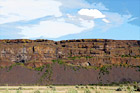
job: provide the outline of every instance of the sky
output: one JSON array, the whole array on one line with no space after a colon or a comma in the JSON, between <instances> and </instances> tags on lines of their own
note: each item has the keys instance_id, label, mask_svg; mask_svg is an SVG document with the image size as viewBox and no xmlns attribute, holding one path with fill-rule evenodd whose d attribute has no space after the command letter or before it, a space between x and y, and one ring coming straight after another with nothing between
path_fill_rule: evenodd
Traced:
<instances>
[{"instance_id":1,"label":"sky","mask_svg":"<svg viewBox=\"0 0 140 93\"><path fill-rule=\"evenodd\" d=\"M104 39L125 40L140 40L140 0L0 0L0 39L46 39L58 41L58 40L77 39Z\"/></svg>"}]
</instances>

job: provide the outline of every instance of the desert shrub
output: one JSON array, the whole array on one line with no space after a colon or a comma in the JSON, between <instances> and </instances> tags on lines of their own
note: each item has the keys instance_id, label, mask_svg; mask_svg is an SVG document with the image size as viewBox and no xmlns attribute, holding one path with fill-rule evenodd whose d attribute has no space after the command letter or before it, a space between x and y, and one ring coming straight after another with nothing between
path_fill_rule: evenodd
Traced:
<instances>
[{"instance_id":1,"label":"desert shrub","mask_svg":"<svg viewBox=\"0 0 140 93\"><path fill-rule=\"evenodd\" d=\"M52 60L53 63L54 61L54 63L58 61L56 60Z\"/></svg>"},{"instance_id":2,"label":"desert shrub","mask_svg":"<svg viewBox=\"0 0 140 93\"><path fill-rule=\"evenodd\" d=\"M46 82L48 79L48 82L51 78L52 72L52 68L51 64L47 64L46 67L46 69L42 76L41 75L40 82L43 82L44 78Z\"/></svg>"},{"instance_id":3,"label":"desert shrub","mask_svg":"<svg viewBox=\"0 0 140 93\"><path fill-rule=\"evenodd\" d=\"M100 93L100 91L96 90L95 93Z\"/></svg>"},{"instance_id":4,"label":"desert shrub","mask_svg":"<svg viewBox=\"0 0 140 93\"><path fill-rule=\"evenodd\" d=\"M75 88L79 88L78 84L77 86L76 84Z\"/></svg>"},{"instance_id":5,"label":"desert shrub","mask_svg":"<svg viewBox=\"0 0 140 93\"><path fill-rule=\"evenodd\" d=\"M86 56L86 59L94 58L92 56Z\"/></svg>"},{"instance_id":6,"label":"desert shrub","mask_svg":"<svg viewBox=\"0 0 140 93\"><path fill-rule=\"evenodd\" d=\"M84 93L90 93L92 92L88 89L86 89L85 88Z\"/></svg>"},{"instance_id":7,"label":"desert shrub","mask_svg":"<svg viewBox=\"0 0 140 93\"><path fill-rule=\"evenodd\" d=\"M18 63L14 64L17 65L24 66L24 63Z\"/></svg>"},{"instance_id":8,"label":"desert shrub","mask_svg":"<svg viewBox=\"0 0 140 93\"><path fill-rule=\"evenodd\" d=\"M10 67L9 65L8 72L15 66L18 65L17 63L16 64L12 64Z\"/></svg>"},{"instance_id":9,"label":"desert shrub","mask_svg":"<svg viewBox=\"0 0 140 93\"><path fill-rule=\"evenodd\" d=\"M133 93L134 91L134 87L128 86L127 85L127 89L129 93Z\"/></svg>"},{"instance_id":10,"label":"desert shrub","mask_svg":"<svg viewBox=\"0 0 140 93\"><path fill-rule=\"evenodd\" d=\"M52 62L56 63L57 62L58 64L62 64L66 63L59 59L57 60L52 60Z\"/></svg>"},{"instance_id":11,"label":"desert shrub","mask_svg":"<svg viewBox=\"0 0 140 93\"><path fill-rule=\"evenodd\" d=\"M65 93L78 93L78 91L74 89L70 89Z\"/></svg>"},{"instance_id":12,"label":"desert shrub","mask_svg":"<svg viewBox=\"0 0 140 93\"><path fill-rule=\"evenodd\" d=\"M50 85L49 88L50 88L54 91L56 91L56 90L55 86Z\"/></svg>"},{"instance_id":13,"label":"desert shrub","mask_svg":"<svg viewBox=\"0 0 140 93\"><path fill-rule=\"evenodd\" d=\"M121 55L121 57L131 57L131 55Z\"/></svg>"},{"instance_id":14,"label":"desert shrub","mask_svg":"<svg viewBox=\"0 0 140 93\"><path fill-rule=\"evenodd\" d=\"M120 87L115 90L117 91L122 91L122 87L121 89Z\"/></svg>"},{"instance_id":15,"label":"desert shrub","mask_svg":"<svg viewBox=\"0 0 140 93\"><path fill-rule=\"evenodd\" d=\"M139 91L140 91L140 84L139 84L136 82L135 81L133 85L134 89L134 90Z\"/></svg>"},{"instance_id":16,"label":"desert shrub","mask_svg":"<svg viewBox=\"0 0 140 93\"><path fill-rule=\"evenodd\" d=\"M22 87L19 87L18 90L22 90Z\"/></svg>"},{"instance_id":17,"label":"desert shrub","mask_svg":"<svg viewBox=\"0 0 140 93\"><path fill-rule=\"evenodd\" d=\"M87 85L84 87L88 89L88 85Z\"/></svg>"},{"instance_id":18,"label":"desert shrub","mask_svg":"<svg viewBox=\"0 0 140 93\"><path fill-rule=\"evenodd\" d=\"M33 92L35 93L42 93L38 90L37 90L35 91Z\"/></svg>"},{"instance_id":19,"label":"desert shrub","mask_svg":"<svg viewBox=\"0 0 140 93\"><path fill-rule=\"evenodd\" d=\"M84 89L84 86L81 86L81 89Z\"/></svg>"},{"instance_id":20,"label":"desert shrub","mask_svg":"<svg viewBox=\"0 0 140 93\"><path fill-rule=\"evenodd\" d=\"M2 65L1 67L0 65L0 69L3 69Z\"/></svg>"},{"instance_id":21,"label":"desert shrub","mask_svg":"<svg viewBox=\"0 0 140 93\"><path fill-rule=\"evenodd\" d=\"M94 87L90 87L90 89L96 89Z\"/></svg>"},{"instance_id":22,"label":"desert shrub","mask_svg":"<svg viewBox=\"0 0 140 93\"><path fill-rule=\"evenodd\" d=\"M63 64L66 63L61 60L58 60L58 64Z\"/></svg>"},{"instance_id":23,"label":"desert shrub","mask_svg":"<svg viewBox=\"0 0 140 93\"><path fill-rule=\"evenodd\" d=\"M138 70L139 72L140 70L140 66L137 66Z\"/></svg>"},{"instance_id":24,"label":"desert shrub","mask_svg":"<svg viewBox=\"0 0 140 93\"><path fill-rule=\"evenodd\" d=\"M57 93L54 91L50 90L46 90L42 93Z\"/></svg>"},{"instance_id":25,"label":"desert shrub","mask_svg":"<svg viewBox=\"0 0 140 93\"><path fill-rule=\"evenodd\" d=\"M73 60L74 60L78 57L75 56L73 57L67 57Z\"/></svg>"},{"instance_id":26,"label":"desert shrub","mask_svg":"<svg viewBox=\"0 0 140 93\"><path fill-rule=\"evenodd\" d=\"M136 91L140 91L140 87L139 85L136 89Z\"/></svg>"},{"instance_id":27,"label":"desert shrub","mask_svg":"<svg viewBox=\"0 0 140 93\"><path fill-rule=\"evenodd\" d=\"M128 57L139 58L140 56L140 55L133 56L129 55L121 55L121 57Z\"/></svg>"},{"instance_id":28,"label":"desert shrub","mask_svg":"<svg viewBox=\"0 0 140 93\"><path fill-rule=\"evenodd\" d=\"M17 90L17 92L15 93L22 93L22 91L21 90Z\"/></svg>"},{"instance_id":29,"label":"desert shrub","mask_svg":"<svg viewBox=\"0 0 140 93\"><path fill-rule=\"evenodd\" d=\"M10 93L10 92L7 88L4 93Z\"/></svg>"},{"instance_id":30,"label":"desert shrub","mask_svg":"<svg viewBox=\"0 0 140 93\"><path fill-rule=\"evenodd\" d=\"M14 64L10 65L12 66L6 67L8 66L5 67L7 70L8 73L14 66L20 65L18 66L24 66L24 64L22 63L16 63Z\"/></svg>"},{"instance_id":31,"label":"desert shrub","mask_svg":"<svg viewBox=\"0 0 140 93\"><path fill-rule=\"evenodd\" d=\"M42 71L43 70L45 66L42 66L34 69L37 71Z\"/></svg>"},{"instance_id":32,"label":"desert shrub","mask_svg":"<svg viewBox=\"0 0 140 93\"><path fill-rule=\"evenodd\" d=\"M122 85L120 85L119 88L116 89L116 91L125 91L125 87Z\"/></svg>"},{"instance_id":33,"label":"desert shrub","mask_svg":"<svg viewBox=\"0 0 140 93\"><path fill-rule=\"evenodd\" d=\"M80 68L80 66L77 66L71 65L71 67L74 71L78 71Z\"/></svg>"},{"instance_id":34,"label":"desert shrub","mask_svg":"<svg viewBox=\"0 0 140 93\"><path fill-rule=\"evenodd\" d=\"M53 86L51 85L49 85L49 88L53 88Z\"/></svg>"},{"instance_id":35,"label":"desert shrub","mask_svg":"<svg viewBox=\"0 0 140 93\"><path fill-rule=\"evenodd\" d=\"M134 82L133 86L135 89L138 85L138 83L136 82Z\"/></svg>"},{"instance_id":36,"label":"desert shrub","mask_svg":"<svg viewBox=\"0 0 140 93\"><path fill-rule=\"evenodd\" d=\"M100 74L101 72L104 76L104 74L109 74L108 67L106 66L104 66L100 68Z\"/></svg>"},{"instance_id":37,"label":"desert shrub","mask_svg":"<svg viewBox=\"0 0 140 93\"><path fill-rule=\"evenodd\" d=\"M72 57L67 57L73 60L78 59L76 58L80 59L82 57L80 56L76 56Z\"/></svg>"},{"instance_id":38,"label":"desert shrub","mask_svg":"<svg viewBox=\"0 0 140 93\"><path fill-rule=\"evenodd\" d=\"M46 90L42 93L50 93L50 91L48 90Z\"/></svg>"},{"instance_id":39,"label":"desert shrub","mask_svg":"<svg viewBox=\"0 0 140 93\"><path fill-rule=\"evenodd\" d=\"M53 86L52 91L56 91L56 88L54 87Z\"/></svg>"}]
</instances>

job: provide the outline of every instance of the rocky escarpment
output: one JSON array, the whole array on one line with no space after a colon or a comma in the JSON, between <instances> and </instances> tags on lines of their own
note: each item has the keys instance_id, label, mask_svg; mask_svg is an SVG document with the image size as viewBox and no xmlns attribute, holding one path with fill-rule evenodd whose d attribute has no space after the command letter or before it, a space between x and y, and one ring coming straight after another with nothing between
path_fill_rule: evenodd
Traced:
<instances>
[{"instance_id":1,"label":"rocky escarpment","mask_svg":"<svg viewBox=\"0 0 140 93\"><path fill-rule=\"evenodd\" d=\"M95 39L83 39L79 40L74 40L58 41L58 42L47 40L34 40L36 41L30 40L0 40L0 62L1 66L9 65L13 63L24 63L29 64L37 62L45 63L47 62L51 63L53 61L62 61L69 64L85 66L99 66L109 64L116 64L121 65L119 64L134 65L140 65L140 41L132 40L113 40ZM40 63L35 63L38 64Z\"/></svg>"},{"instance_id":2,"label":"rocky escarpment","mask_svg":"<svg viewBox=\"0 0 140 93\"><path fill-rule=\"evenodd\" d=\"M42 40L32 40L22 39L20 40L0 40L0 79L0 84L8 84L12 85L27 84L27 85L34 84L39 84L43 85L50 84L96 84L101 83L105 84L115 82L119 83L122 82L134 82L132 81L140 82L140 40L118 40L96 39L91 39L69 40L60 41ZM32 81L28 82L32 77ZM33 75L37 78L31 76ZM28 74L28 76L25 75Z\"/></svg>"}]
</instances>

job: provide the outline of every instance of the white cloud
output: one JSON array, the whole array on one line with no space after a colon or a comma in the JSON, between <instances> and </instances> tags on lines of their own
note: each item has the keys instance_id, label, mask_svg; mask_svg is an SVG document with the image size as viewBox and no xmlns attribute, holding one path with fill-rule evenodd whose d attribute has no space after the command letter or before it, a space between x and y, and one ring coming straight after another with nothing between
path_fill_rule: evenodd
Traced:
<instances>
[{"instance_id":1,"label":"white cloud","mask_svg":"<svg viewBox=\"0 0 140 93\"><path fill-rule=\"evenodd\" d=\"M89 3L84 0L56 0L54 1L59 1L64 5L62 7L74 9L79 8L91 8L92 7Z\"/></svg>"},{"instance_id":2,"label":"white cloud","mask_svg":"<svg viewBox=\"0 0 140 93\"><path fill-rule=\"evenodd\" d=\"M57 20L43 21L39 23L41 24L37 25L34 25L30 27L24 26L26 27L17 27L23 30L21 32L20 34L24 35L23 39L24 38L36 38L41 37L52 38L56 38L66 35L70 34L74 34L79 33L83 31L91 28L94 27L94 23L92 22L86 24L85 20L80 21L82 22L82 26L80 27L76 25L70 23L66 23L63 19L61 21L60 18L57 22Z\"/></svg>"},{"instance_id":3,"label":"white cloud","mask_svg":"<svg viewBox=\"0 0 140 93\"><path fill-rule=\"evenodd\" d=\"M92 4L93 8L100 10L110 10L107 8L100 2L101 3L94 3Z\"/></svg>"},{"instance_id":4,"label":"white cloud","mask_svg":"<svg viewBox=\"0 0 140 93\"><path fill-rule=\"evenodd\" d=\"M67 15L68 18L64 20L69 23L70 23L83 27L88 28L92 28L94 25L94 20L91 19L90 21L89 18L87 18L80 16L77 15L75 16L68 14Z\"/></svg>"},{"instance_id":5,"label":"white cloud","mask_svg":"<svg viewBox=\"0 0 140 93\"><path fill-rule=\"evenodd\" d=\"M107 19L110 20L111 24L110 25L116 26L120 26L120 25L125 23L129 21L129 18L130 20L132 16L130 14L126 15L122 15L118 13L108 12L104 12L106 16Z\"/></svg>"},{"instance_id":6,"label":"white cloud","mask_svg":"<svg viewBox=\"0 0 140 93\"><path fill-rule=\"evenodd\" d=\"M110 23L110 21L106 19L102 19L102 21L104 21L106 23Z\"/></svg>"},{"instance_id":7,"label":"white cloud","mask_svg":"<svg viewBox=\"0 0 140 93\"><path fill-rule=\"evenodd\" d=\"M55 16L50 19L44 20L46 19L42 19L45 21L40 20L40 23L35 25L34 26L31 22L30 27L27 23L27 25L17 27L17 29L21 29L21 32L17 34L20 34L25 37L21 37L23 38L37 38L41 37L50 38L56 38L67 35L72 34L80 33L80 32L91 29L95 26L94 21L94 19L99 18L101 18L105 23L109 23L109 22L106 18L106 16L99 11L101 9L102 10L107 10L101 3L97 4L90 4L88 3L84 0L0 0L0 24L2 24L12 22L21 21L23 20L27 22L28 24L29 20L31 20L44 17L47 16ZM64 10L63 12L63 9L69 10L72 12L67 12L71 14L68 14L66 18ZM96 9L95 8L95 7L98 7L99 10ZM60 6L62 10L60 12ZM92 9L90 8L94 8L95 9ZM77 10L82 9L79 11Z\"/></svg>"},{"instance_id":8,"label":"white cloud","mask_svg":"<svg viewBox=\"0 0 140 93\"><path fill-rule=\"evenodd\" d=\"M59 2L52 0L0 0L0 24L11 22L19 21L24 20L30 20L43 17L45 16L52 15L56 17L58 17L62 16L62 14L59 9L59 8L62 4Z\"/></svg>"},{"instance_id":9,"label":"white cloud","mask_svg":"<svg viewBox=\"0 0 140 93\"><path fill-rule=\"evenodd\" d=\"M89 29L89 28L93 28L94 26L94 21L92 20L85 20L81 18L77 19L79 20L82 27Z\"/></svg>"},{"instance_id":10,"label":"white cloud","mask_svg":"<svg viewBox=\"0 0 140 93\"><path fill-rule=\"evenodd\" d=\"M60 7L63 7L61 8L62 10L67 8L71 9L75 9L86 8L84 9L88 8L92 8L100 10L110 10L104 6L101 2L97 3L89 3L85 0L57 0L55 1L59 1L64 5Z\"/></svg>"},{"instance_id":11,"label":"white cloud","mask_svg":"<svg viewBox=\"0 0 140 93\"><path fill-rule=\"evenodd\" d=\"M95 9L80 9L82 10L78 11L78 14L84 16L86 16L94 18L105 18L106 16L102 14L99 10Z\"/></svg>"},{"instance_id":12,"label":"white cloud","mask_svg":"<svg viewBox=\"0 0 140 93\"><path fill-rule=\"evenodd\" d=\"M105 14L107 19L103 18L105 19L101 19L106 23L110 23L109 24L105 24L103 25L97 24L99 28L100 28L104 31L106 31L112 28L115 28L121 26L121 25L126 23L130 21L129 20L133 19L132 20L134 19L130 17L132 17L130 14L126 15L122 15L118 13L108 12L104 12L104 14Z\"/></svg>"}]
</instances>

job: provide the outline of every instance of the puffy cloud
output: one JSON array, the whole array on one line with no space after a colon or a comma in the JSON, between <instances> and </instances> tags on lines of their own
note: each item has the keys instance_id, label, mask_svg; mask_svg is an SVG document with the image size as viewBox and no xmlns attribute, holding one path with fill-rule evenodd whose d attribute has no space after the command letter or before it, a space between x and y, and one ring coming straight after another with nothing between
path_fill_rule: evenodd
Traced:
<instances>
[{"instance_id":1,"label":"puffy cloud","mask_svg":"<svg viewBox=\"0 0 140 93\"><path fill-rule=\"evenodd\" d=\"M57 17L63 16L62 15L62 14L59 9L59 8L62 4L59 2L52 0L0 0L0 24L11 22L19 21L24 20L30 20L34 19L39 18L50 15Z\"/></svg>"},{"instance_id":2,"label":"puffy cloud","mask_svg":"<svg viewBox=\"0 0 140 93\"><path fill-rule=\"evenodd\" d=\"M95 18L105 18L106 16L102 14L99 10L95 9L80 9L82 10L78 11L78 14L81 15L90 17Z\"/></svg>"},{"instance_id":3,"label":"puffy cloud","mask_svg":"<svg viewBox=\"0 0 140 93\"><path fill-rule=\"evenodd\" d=\"M74 34L79 33L83 31L91 28L94 27L94 23L92 21L90 22L86 22L86 20L82 20L80 21L82 25L81 27L70 23L66 23L63 19L58 19L60 20L51 20L39 22L41 23L38 25L34 25L30 27L26 26L22 27L17 27L23 30L21 32L20 34L25 36L22 38L36 38L40 37L51 38L56 38L66 35L70 34Z\"/></svg>"}]
</instances>

